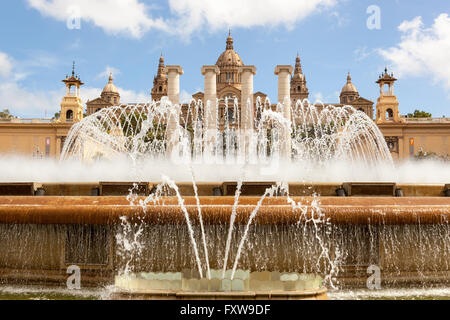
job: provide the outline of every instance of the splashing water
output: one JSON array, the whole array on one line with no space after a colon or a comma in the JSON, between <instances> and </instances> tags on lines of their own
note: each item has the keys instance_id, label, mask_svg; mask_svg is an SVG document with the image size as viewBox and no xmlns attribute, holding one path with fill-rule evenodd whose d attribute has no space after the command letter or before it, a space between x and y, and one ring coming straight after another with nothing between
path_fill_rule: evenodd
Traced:
<instances>
[{"instance_id":1,"label":"splashing water","mask_svg":"<svg viewBox=\"0 0 450 320\"><path fill-rule=\"evenodd\" d=\"M331 163L344 163L379 170L393 167L392 158L382 135L375 123L365 114L349 106L340 107L309 104L307 100L293 104L290 120L283 116L284 105L279 103L273 109L268 99L263 103L257 98L253 127L249 132L241 120L238 100L225 98L216 102L216 108L211 108L210 100L205 106L201 102L193 100L185 106L173 105L164 97L160 102L105 108L73 125L66 140L61 157L61 161L80 161L94 164L100 159L114 161L128 159L134 175L139 177L138 168L143 163L168 163L168 172L178 167L185 168L190 172L195 196L206 267L206 275L210 280L211 276L208 242L203 222L200 199L197 190L195 166L202 169L211 164L216 170L211 178L218 177L219 168L237 167L245 173L233 177L237 184L233 206L231 212L223 262L222 278L224 279L230 254L232 238L244 175L256 167L263 176L277 176L283 169L283 161L295 167L300 166L312 169L326 167ZM294 201L289 195L287 179L277 177L279 182L266 190L251 213L238 245L231 272L232 280L238 267L241 256L248 238L249 229L265 199L274 196L279 190L285 194L288 203L292 205L293 211L301 210L303 218L302 223L305 229L307 224L311 224L315 230L314 235L321 248L317 263L317 272L321 271L321 263L327 264L325 281L333 286L334 277L339 271L339 262L343 255L336 246L333 259L320 233L322 227L328 230L330 226L321 212L318 200L314 199L310 207L311 216L307 218L308 206ZM163 174L155 192L138 204L144 209L149 205L159 203L165 188L174 189L180 210L183 212L199 275L203 277L203 266L190 217L175 181ZM139 255L142 248L139 238L144 230L139 227L129 241L134 229L125 219L122 224L123 234L117 237L123 251ZM205 123L204 118L216 119L212 128ZM130 273L130 258L124 270ZM136 199L130 195L129 200L133 206ZM217 110L217 114L211 114L211 110Z\"/></svg>"},{"instance_id":2,"label":"splashing water","mask_svg":"<svg viewBox=\"0 0 450 320\"><path fill-rule=\"evenodd\" d=\"M292 109L292 119L286 119L281 112L285 106L279 103L273 111L267 98L263 105L259 98L256 102L256 108L253 131L244 129L241 119L237 100L216 100L216 122L212 129L206 126L203 120L203 114L207 115L211 108L204 110L202 103L193 100L183 108L178 105L172 105L168 99L141 105L130 105L105 108L75 124L69 133L60 158L64 160L76 159L91 162L97 159L111 159L126 157L134 162L143 158L156 160L169 158L176 164L183 162L214 164L267 164L282 157L294 162L325 164L336 161L345 161L351 163L361 163L373 167L379 164L392 166L392 158L382 135L375 123L365 114L349 106L340 107L309 104L307 100L295 104ZM286 144L289 148L288 154L283 156L280 152Z\"/></svg>"}]
</instances>

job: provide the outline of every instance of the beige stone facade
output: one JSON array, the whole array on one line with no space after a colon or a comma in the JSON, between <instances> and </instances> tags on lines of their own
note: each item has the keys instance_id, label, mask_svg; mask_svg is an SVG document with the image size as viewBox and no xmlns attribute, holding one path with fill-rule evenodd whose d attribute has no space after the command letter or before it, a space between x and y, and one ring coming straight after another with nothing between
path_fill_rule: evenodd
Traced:
<instances>
[{"instance_id":1,"label":"beige stone facade","mask_svg":"<svg viewBox=\"0 0 450 320\"><path fill-rule=\"evenodd\" d=\"M376 110L376 122L379 128L385 137L388 146L394 159L399 160L411 159L420 156L425 156L428 154L434 154L439 157L450 159L450 118L413 118L401 117L399 109L399 102L394 93L394 84L397 79L385 69L383 73L376 82L380 88L380 95L377 101Z\"/></svg>"},{"instance_id":2,"label":"beige stone facade","mask_svg":"<svg viewBox=\"0 0 450 320\"><path fill-rule=\"evenodd\" d=\"M59 158L67 135L74 122L82 121L83 117L83 105L80 96L80 87L84 84L79 77L75 75L75 66L74 64L71 77L67 76L63 81L66 86L66 93L62 100L60 107L60 118L51 120L45 119L20 119L16 118L0 119L0 155L18 155L37 158Z\"/></svg>"},{"instance_id":3,"label":"beige stone facade","mask_svg":"<svg viewBox=\"0 0 450 320\"><path fill-rule=\"evenodd\" d=\"M450 119L440 118L442 119L426 119L422 121L408 120L402 123L384 123L378 125L385 138L394 160L401 160L413 158L422 154L424 155L432 153L444 158L450 159Z\"/></svg>"},{"instance_id":4,"label":"beige stone facade","mask_svg":"<svg viewBox=\"0 0 450 320\"><path fill-rule=\"evenodd\" d=\"M73 123L41 122L37 119L32 120L22 120L0 121L0 155L18 155L39 158L57 158L60 154L66 137Z\"/></svg>"},{"instance_id":5,"label":"beige stone facade","mask_svg":"<svg viewBox=\"0 0 450 320\"><path fill-rule=\"evenodd\" d=\"M399 107L399 102L394 92L395 77L386 70L376 82L380 88L380 95L377 101L375 118L373 102L360 96L349 74L346 82L341 91L339 103L324 103L324 105L344 106L350 105L365 113L376 122L385 138L394 159L400 160L415 157L419 154L434 154L441 157L450 157L450 118L430 118L418 119L401 117ZM62 100L59 119L48 120L34 119L0 119L0 155L17 154L36 157L59 157L66 137L73 123L82 120L84 115L83 103L80 97L80 89L83 84L73 68L71 77L67 76L63 81L66 86L66 93ZM253 86L247 89L243 84L250 73L243 74L250 69L252 78L256 73L256 68L245 64L234 48L233 39L229 33L226 42L226 49L219 57L215 65L204 68L206 94L201 91L193 95L194 100L236 98L240 104L238 112L242 113L241 102L243 98L253 104L253 114L248 110L244 110L245 115L238 118L246 120L244 127L248 127L252 118L256 118L256 104L258 100L264 103L267 95L261 91L253 92ZM295 66L281 66L287 71L277 80L281 81L280 102L284 96L289 96L291 104L309 98L306 77L303 73L300 57L296 55ZM177 96L171 98L179 101L179 77L181 68L177 66L166 66L161 54L151 94L153 100L158 101L165 96L171 95L168 73L169 69L176 67L180 69L173 80L178 84L176 88L172 86ZM90 115L104 108L120 104L120 94L111 75L99 98L86 102L86 114ZM222 101L219 105L219 130L223 125L225 115L232 111L225 112L227 107ZM188 104L182 104L179 117L184 117L188 108ZM285 110L286 116L291 110Z\"/></svg>"}]
</instances>

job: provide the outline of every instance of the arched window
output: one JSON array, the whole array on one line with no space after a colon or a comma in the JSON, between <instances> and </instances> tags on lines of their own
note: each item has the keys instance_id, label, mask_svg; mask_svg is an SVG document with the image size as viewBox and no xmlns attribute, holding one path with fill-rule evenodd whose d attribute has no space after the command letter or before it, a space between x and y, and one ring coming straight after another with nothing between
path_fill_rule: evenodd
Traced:
<instances>
[{"instance_id":1,"label":"arched window","mask_svg":"<svg viewBox=\"0 0 450 320\"><path fill-rule=\"evenodd\" d=\"M162 86L159 86L159 92L162 92L163 88L162 90Z\"/></svg>"},{"instance_id":2,"label":"arched window","mask_svg":"<svg viewBox=\"0 0 450 320\"><path fill-rule=\"evenodd\" d=\"M228 122L231 123L234 121L234 109L232 108L228 108Z\"/></svg>"},{"instance_id":3,"label":"arched window","mask_svg":"<svg viewBox=\"0 0 450 320\"><path fill-rule=\"evenodd\" d=\"M118 104L117 103L117 97L114 97L114 105Z\"/></svg>"},{"instance_id":4,"label":"arched window","mask_svg":"<svg viewBox=\"0 0 450 320\"><path fill-rule=\"evenodd\" d=\"M390 121L393 120L393 110L391 109L387 109L386 112L386 120Z\"/></svg>"},{"instance_id":5,"label":"arched window","mask_svg":"<svg viewBox=\"0 0 450 320\"><path fill-rule=\"evenodd\" d=\"M298 92L302 91L301 90L301 86L298 86L297 89Z\"/></svg>"},{"instance_id":6,"label":"arched window","mask_svg":"<svg viewBox=\"0 0 450 320\"><path fill-rule=\"evenodd\" d=\"M73 112L72 110L68 110L66 113L66 120L68 121L72 121L73 119Z\"/></svg>"}]
</instances>

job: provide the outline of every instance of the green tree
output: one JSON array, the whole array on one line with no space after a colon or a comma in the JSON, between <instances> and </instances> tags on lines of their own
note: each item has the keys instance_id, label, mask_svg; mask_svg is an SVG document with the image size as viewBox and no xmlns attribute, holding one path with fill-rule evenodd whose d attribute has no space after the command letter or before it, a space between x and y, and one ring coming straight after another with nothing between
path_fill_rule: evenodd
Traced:
<instances>
[{"instance_id":1,"label":"green tree","mask_svg":"<svg viewBox=\"0 0 450 320\"><path fill-rule=\"evenodd\" d=\"M54 115L53 119L59 119L61 114L60 110L58 113L57 111Z\"/></svg>"},{"instance_id":2,"label":"green tree","mask_svg":"<svg viewBox=\"0 0 450 320\"><path fill-rule=\"evenodd\" d=\"M430 113L424 112L426 111L421 111L416 109L414 112L415 113L408 113L408 118L431 118L432 116L432 114Z\"/></svg>"},{"instance_id":3,"label":"green tree","mask_svg":"<svg viewBox=\"0 0 450 320\"><path fill-rule=\"evenodd\" d=\"M4 110L0 112L0 119L10 119L14 118L13 114L12 116L9 110L8 109L4 109Z\"/></svg>"}]
</instances>

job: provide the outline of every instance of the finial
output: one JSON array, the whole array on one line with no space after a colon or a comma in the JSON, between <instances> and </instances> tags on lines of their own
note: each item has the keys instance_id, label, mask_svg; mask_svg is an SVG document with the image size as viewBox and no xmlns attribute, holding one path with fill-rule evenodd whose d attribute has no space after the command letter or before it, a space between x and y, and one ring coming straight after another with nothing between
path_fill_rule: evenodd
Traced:
<instances>
[{"instance_id":1,"label":"finial","mask_svg":"<svg viewBox=\"0 0 450 320\"><path fill-rule=\"evenodd\" d=\"M385 67L385 73L386 75L388 70L387 67Z\"/></svg>"},{"instance_id":2,"label":"finial","mask_svg":"<svg viewBox=\"0 0 450 320\"><path fill-rule=\"evenodd\" d=\"M112 71L111 73L110 71L109 82L111 82L112 84L113 78Z\"/></svg>"},{"instance_id":3,"label":"finial","mask_svg":"<svg viewBox=\"0 0 450 320\"><path fill-rule=\"evenodd\" d=\"M351 81L351 77L350 72L349 70L347 78L347 82L350 83Z\"/></svg>"},{"instance_id":4,"label":"finial","mask_svg":"<svg viewBox=\"0 0 450 320\"><path fill-rule=\"evenodd\" d=\"M72 76L76 75L75 74L75 61L73 61L73 63Z\"/></svg>"},{"instance_id":5,"label":"finial","mask_svg":"<svg viewBox=\"0 0 450 320\"><path fill-rule=\"evenodd\" d=\"M231 36L231 29L229 29L229 34L226 42L227 44L226 48L227 50L231 49L235 49L233 47L233 40Z\"/></svg>"}]
</instances>

